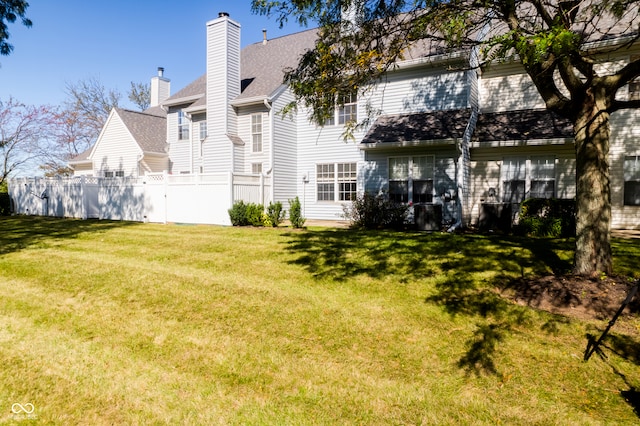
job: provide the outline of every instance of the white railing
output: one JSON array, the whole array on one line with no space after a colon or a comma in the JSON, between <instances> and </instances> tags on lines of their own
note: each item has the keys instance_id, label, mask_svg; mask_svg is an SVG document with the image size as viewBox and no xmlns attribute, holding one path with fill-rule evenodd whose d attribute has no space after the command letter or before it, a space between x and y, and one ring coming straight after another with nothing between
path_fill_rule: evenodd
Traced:
<instances>
[{"instance_id":1,"label":"white railing","mask_svg":"<svg viewBox=\"0 0 640 426\"><path fill-rule=\"evenodd\" d=\"M84 176L67 178L18 178L9 180L9 192L12 202L13 212L17 214L80 218L84 219L91 218L133 221L203 223L229 225L228 209L238 200L266 205L271 201L271 178L257 175L237 174L190 174L172 175L165 173L156 173L137 178L101 178Z\"/></svg>"}]
</instances>

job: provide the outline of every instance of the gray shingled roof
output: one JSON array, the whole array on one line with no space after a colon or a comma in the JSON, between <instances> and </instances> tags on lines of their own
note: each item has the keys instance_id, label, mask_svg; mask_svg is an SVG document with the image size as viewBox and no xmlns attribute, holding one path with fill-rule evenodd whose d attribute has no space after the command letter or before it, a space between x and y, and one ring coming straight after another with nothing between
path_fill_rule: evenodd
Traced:
<instances>
[{"instance_id":1,"label":"gray shingled roof","mask_svg":"<svg viewBox=\"0 0 640 426\"><path fill-rule=\"evenodd\" d=\"M197 79L173 95L168 98L165 102L173 101L177 99L188 98L198 95L204 95L206 92L206 74L203 74Z\"/></svg>"},{"instance_id":2,"label":"gray shingled roof","mask_svg":"<svg viewBox=\"0 0 640 426\"><path fill-rule=\"evenodd\" d=\"M526 140L561 138L573 138L574 134L571 121L553 112L544 109L526 110L479 114L475 131L472 137L472 141L482 142L491 141Z\"/></svg>"},{"instance_id":3,"label":"gray shingled roof","mask_svg":"<svg viewBox=\"0 0 640 426\"><path fill-rule=\"evenodd\" d=\"M78 154L69 160L69 163L77 163L86 162L90 161L89 156L93 149L94 145L93 145L84 151Z\"/></svg>"},{"instance_id":4,"label":"gray shingled roof","mask_svg":"<svg viewBox=\"0 0 640 426\"><path fill-rule=\"evenodd\" d=\"M362 143L394 143L461 139L469 121L471 109L462 109L460 110L442 111L382 116L377 119L362 141Z\"/></svg>"},{"instance_id":5,"label":"gray shingled roof","mask_svg":"<svg viewBox=\"0 0 640 426\"><path fill-rule=\"evenodd\" d=\"M458 139L462 137L469 121L471 111L467 109L440 111L398 115L388 115L379 117L364 138L362 143L395 143ZM567 119L545 109L538 109L479 114L476 127L471 140L475 142L573 138L573 124Z\"/></svg>"},{"instance_id":6,"label":"gray shingled roof","mask_svg":"<svg viewBox=\"0 0 640 426\"><path fill-rule=\"evenodd\" d=\"M317 36L317 29L312 29L268 40L266 44L262 42L252 44L245 47L241 53L241 75L243 92L235 99L239 100L272 95L283 83L284 69L296 67L301 56L308 50L314 47Z\"/></svg>"},{"instance_id":7,"label":"gray shingled roof","mask_svg":"<svg viewBox=\"0 0 640 426\"><path fill-rule=\"evenodd\" d=\"M164 148L166 144L166 115L162 116L116 108L116 111L143 151L144 152L165 153Z\"/></svg>"}]
</instances>

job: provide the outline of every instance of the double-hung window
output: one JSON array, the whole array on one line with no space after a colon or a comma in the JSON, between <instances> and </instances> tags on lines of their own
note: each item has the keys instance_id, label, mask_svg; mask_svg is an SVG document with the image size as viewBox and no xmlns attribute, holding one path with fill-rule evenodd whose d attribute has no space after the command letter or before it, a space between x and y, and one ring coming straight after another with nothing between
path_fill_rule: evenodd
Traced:
<instances>
[{"instance_id":1,"label":"double-hung window","mask_svg":"<svg viewBox=\"0 0 640 426\"><path fill-rule=\"evenodd\" d=\"M357 121L357 92L355 91L339 97L333 102L337 102L337 105L333 108L331 116L326 119L322 125L325 126L332 126L337 123L340 125L344 125L348 123Z\"/></svg>"},{"instance_id":2,"label":"double-hung window","mask_svg":"<svg viewBox=\"0 0 640 426\"><path fill-rule=\"evenodd\" d=\"M325 164L316 164L317 201L350 201L355 199L357 192L357 163L325 163Z\"/></svg>"},{"instance_id":3,"label":"double-hung window","mask_svg":"<svg viewBox=\"0 0 640 426\"><path fill-rule=\"evenodd\" d=\"M201 141L204 141L207 137L207 122L205 121L201 121L199 124L199 137Z\"/></svg>"},{"instance_id":4,"label":"double-hung window","mask_svg":"<svg viewBox=\"0 0 640 426\"><path fill-rule=\"evenodd\" d=\"M531 163L530 183L529 198L553 198L555 193L555 157L545 156L543 157L532 157L530 161Z\"/></svg>"},{"instance_id":5,"label":"double-hung window","mask_svg":"<svg viewBox=\"0 0 640 426\"><path fill-rule=\"evenodd\" d=\"M189 140L189 121L186 115L183 110L178 110L178 140Z\"/></svg>"},{"instance_id":6,"label":"double-hung window","mask_svg":"<svg viewBox=\"0 0 640 426\"><path fill-rule=\"evenodd\" d=\"M337 163L338 201L351 201L355 199L357 192L357 167L356 163Z\"/></svg>"},{"instance_id":7,"label":"double-hung window","mask_svg":"<svg viewBox=\"0 0 640 426\"><path fill-rule=\"evenodd\" d=\"M350 122L357 122L357 92L352 92L348 94L341 97L338 108L338 124L346 124Z\"/></svg>"},{"instance_id":8,"label":"double-hung window","mask_svg":"<svg viewBox=\"0 0 640 426\"><path fill-rule=\"evenodd\" d=\"M640 155L638 156L626 156L624 160L624 205L631 206L640 206Z\"/></svg>"},{"instance_id":9,"label":"double-hung window","mask_svg":"<svg viewBox=\"0 0 640 426\"><path fill-rule=\"evenodd\" d=\"M507 157L503 159L501 171L502 195L503 202L518 204L525 200L525 198L553 198L556 192L555 159L553 156L533 156L529 158L523 157Z\"/></svg>"},{"instance_id":10,"label":"double-hung window","mask_svg":"<svg viewBox=\"0 0 640 426\"><path fill-rule=\"evenodd\" d=\"M416 156L412 157L395 157L389 158L389 200L399 203L413 202L414 203L428 203L433 201L434 177L434 156Z\"/></svg>"},{"instance_id":11,"label":"double-hung window","mask_svg":"<svg viewBox=\"0 0 640 426\"><path fill-rule=\"evenodd\" d=\"M526 189L526 158L522 157L516 157L512 158L504 158L501 171L502 178L503 194L503 202L518 204L524 201Z\"/></svg>"},{"instance_id":12,"label":"double-hung window","mask_svg":"<svg viewBox=\"0 0 640 426\"><path fill-rule=\"evenodd\" d=\"M263 146L263 128L262 113L256 114L251 114L251 127L252 149L252 153L257 153L262 152Z\"/></svg>"},{"instance_id":13,"label":"double-hung window","mask_svg":"<svg viewBox=\"0 0 640 426\"><path fill-rule=\"evenodd\" d=\"M317 191L317 201L335 201L335 164L317 164L316 169Z\"/></svg>"}]
</instances>

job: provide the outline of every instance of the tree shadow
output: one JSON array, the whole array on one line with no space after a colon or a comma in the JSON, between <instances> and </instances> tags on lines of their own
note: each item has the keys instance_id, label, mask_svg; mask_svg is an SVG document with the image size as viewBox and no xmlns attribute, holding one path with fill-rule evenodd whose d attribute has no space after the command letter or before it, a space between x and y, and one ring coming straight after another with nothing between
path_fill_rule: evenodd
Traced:
<instances>
[{"instance_id":1,"label":"tree shadow","mask_svg":"<svg viewBox=\"0 0 640 426\"><path fill-rule=\"evenodd\" d=\"M328 279L340 282L362 275L377 279L396 275L401 283L436 277L437 282L424 302L437 305L452 316L462 315L476 320L476 330L467 342L467 350L458 362L458 366L476 374L499 374L495 360L500 342L507 338L513 327L527 323L527 308L513 304L501 296L500 289L505 282L524 273L523 266L537 274L548 273L547 259L551 259L558 265L563 265L563 261L556 254L554 259L553 251L564 248L564 242L533 245L535 250L527 251L521 238L495 235L423 233L417 232L370 231L345 229L328 229L285 234L289 237L287 250L297 256L289 262L304 267L317 279ZM479 280L477 275L489 271L498 276L489 280ZM545 330L553 332L555 324L550 324Z\"/></svg>"},{"instance_id":2,"label":"tree shadow","mask_svg":"<svg viewBox=\"0 0 640 426\"><path fill-rule=\"evenodd\" d=\"M640 342L627 336L609 335L605 338L605 342L602 346L617 355L637 365L640 365ZM601 349L597 353L602 360L612 369L613 373L620 377L628 389L621 389L620 394L627 404L633 409L635 414L640 418L640 390L630 382L626 375L613 365Z\"/></svg>"},{"instance_id":3,"label":"tree shadow","mask_svg":"<svg viewBox=\"0 0 640 426\"><path fill-rule=\"evenodd\" d=\"M103 232L112 228L130 226L134 224L130 222L100 221L88 220L68 219L34 216L12 216L10 217L0 217L0 226L3 230L0 234L0 256L57 240L76 238L79 234L87 232Z\"/></svg>"}]
</instances>

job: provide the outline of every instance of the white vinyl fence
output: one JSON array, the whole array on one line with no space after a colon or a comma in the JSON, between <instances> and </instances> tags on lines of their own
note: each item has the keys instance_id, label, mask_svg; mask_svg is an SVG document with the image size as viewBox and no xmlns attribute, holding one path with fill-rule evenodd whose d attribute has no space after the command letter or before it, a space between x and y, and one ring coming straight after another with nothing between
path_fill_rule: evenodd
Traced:
<instances>
[{"instance_id":1,"label":"white vinyl fence","mask_svg":"<svg viewBox=\"0 0 640 426\"><path fill-rule=\"evenodd\" d=\"M9 180L9 194L11 198L13 213L20 214L89 219L90 218L162 223L173 222L231 225L227 210L238 200L266 205L271 202L271 177L241 174L188 174L172 175L160 173L137 178L99 178L82 176L70 178L18 178Z\"/></svg>"}]
</instances>

